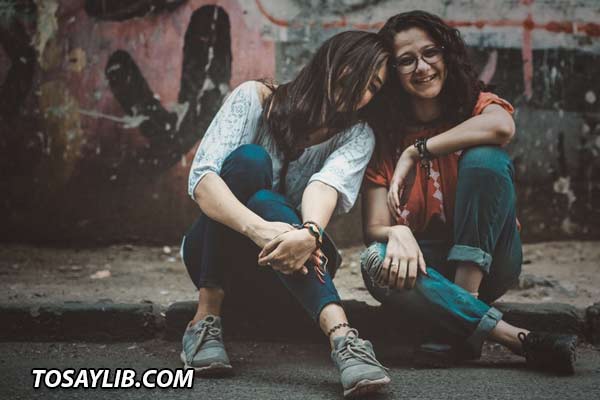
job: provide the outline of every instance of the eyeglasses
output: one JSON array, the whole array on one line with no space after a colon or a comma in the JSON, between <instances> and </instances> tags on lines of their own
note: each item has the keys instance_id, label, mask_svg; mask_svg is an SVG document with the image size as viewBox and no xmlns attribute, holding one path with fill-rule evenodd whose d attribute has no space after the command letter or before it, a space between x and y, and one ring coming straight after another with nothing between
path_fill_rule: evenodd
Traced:
<instances>
[{"instance_id":1,"label":"eyeglasses","mask_svg":"<svg viewBox=\"0 0 600 400\"><path fill-rule=\"evenodd\" d=\"M400 73L404 74L408 74L414 72L417 68L418 62L418 58L413 55L408 54L400 57L396 59L392 62L392 66L397 69ZM434 46L425 49L422 53L419 58L425 62L430 65L439 62L443 58L444 48L440 47Z\"/></svg>"}]
</instances>

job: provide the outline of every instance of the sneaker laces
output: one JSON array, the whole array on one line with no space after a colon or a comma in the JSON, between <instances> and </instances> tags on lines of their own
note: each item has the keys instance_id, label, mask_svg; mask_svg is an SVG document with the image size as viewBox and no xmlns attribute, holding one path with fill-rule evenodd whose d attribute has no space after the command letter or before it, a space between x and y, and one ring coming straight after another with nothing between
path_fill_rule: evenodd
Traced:
<instances>
[{"instance_id":1,"label":"sneaker laces","mask_svg":"<svg viewBox=\"0 0 600 400\"><path fill-rule=\"evenodd\" d=\"M358 331L355 329L350 329L346 334L343 341L342 348L339 352L340 360L345 361L354 358L356 358L368 364L379 367L387 371L388 371L388 368L384 367L375 357L373 353L368 348L365 341L358 337Z\"/></svg>"},{"instance_id":2,"label":"sneaker laces","mask_svg":"<svg viewBox=\"0 0 600 400\"><path fill-rule=\"evenodd\" d=\"M383 267L383 260L381 260L379 253L375 251L370 251L363 256L362 264L365 271L371 278L373 282L375 282Z\"/></svg>"},{"instance_id":3,"label":"sneaker laces","mask_svg":"<svg viewBox=\"0 0 600 400\"><path fill-rule=\"evenodd\" d=\"M200 328L194 332L198 337L196 343L195 343L193 352L189 358L190 362L200 349L202 344L210 340L215 340L220 341L221 329L220 327L215 326L216 318L212 316L207 316L205 319L201 320L199 324Z\"/></svg>"}]
</instances>

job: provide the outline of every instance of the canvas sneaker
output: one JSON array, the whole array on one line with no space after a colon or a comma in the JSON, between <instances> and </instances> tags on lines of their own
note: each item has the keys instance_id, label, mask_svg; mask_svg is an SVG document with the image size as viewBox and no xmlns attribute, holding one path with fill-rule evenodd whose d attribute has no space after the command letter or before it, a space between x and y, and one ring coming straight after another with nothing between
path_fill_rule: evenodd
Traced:
<instances>
[{"instance_id":1,"label":"canvas sneaker","mask_svg":"<svg viewBox=\"0 0 600 400\"><path fill-rule=\"evenodd\" d=\"M387 369L376 359L372 345L369 341L365 340L359 338L358 333L355 329L351 329L347 334L333 339L334 349L330 355L340 374L345 397L355 397L360 396L378 391L390 383L390 379L387 373Z\"/></svg>"},{"instance_id":2,"label":"canvas sneaker","mask_svg":"<svg viewBox=\"0 0 600 400\"><path fill-rule=\"evenodd\" d=\"M572 375L574 372L574 364L576 360L577 335L549 333L545 332L531 332L527 334L520 332L518 337L522 344L522 352L526 359L528 366L534 369L542 370L564 375Z\"/></svg>"},{"instance_id":3,"label":"canvas sneaker","mask_svg":"<svg viewBox=\"0 0 600 400\"><path fill-rule=\"evenodd\" d=\"M182 341L183 349L181 353L181 359L184 364L185 368L193 368L198 375L215 375L226 374L232 372L232 368L223 343L222 335L221 320L219 316L208 315L203 319L188 327L185 332Z\"/></svg>"}]
</instances>

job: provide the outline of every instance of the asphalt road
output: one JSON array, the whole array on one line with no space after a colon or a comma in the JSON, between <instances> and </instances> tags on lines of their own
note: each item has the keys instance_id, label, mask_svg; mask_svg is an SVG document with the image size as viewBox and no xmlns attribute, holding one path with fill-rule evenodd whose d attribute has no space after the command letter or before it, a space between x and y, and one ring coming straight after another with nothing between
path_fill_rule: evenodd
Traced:
<instances>
[{"instance_id":1,"label":"asphalt road","mask_svg":"<svg viewBox=\"0 0 600 400\"><path fill-rule=\"evenodd\" d=\"M236 375L228 378L195 379L192 389L33 389L32 368L134 368L140 372L150 368L180 368L179 356L180 348L178 343L155 340L141 343L0 343L0 399L151 399L155 398L166 399L342 399L342 392L337 373L330 360L327 345L237 342L227 344ZM555 377L526 369L522 360L496 347L487 347L482 361L448 369L415 369L410 365L408 349L376 345L376 351L383 356L379 359L391 369L392 384L386 392L372 398L385 399L600 399L600 351L589 346L580 346L576 375L570 377Z\"/></svg>"}]
</instances>

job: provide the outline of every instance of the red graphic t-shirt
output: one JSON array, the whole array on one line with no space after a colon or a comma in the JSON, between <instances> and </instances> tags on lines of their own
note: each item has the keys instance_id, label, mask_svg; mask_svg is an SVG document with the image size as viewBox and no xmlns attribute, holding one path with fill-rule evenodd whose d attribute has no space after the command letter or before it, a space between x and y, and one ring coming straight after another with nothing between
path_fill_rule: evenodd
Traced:
<instances>
[{"instance_id":1,"label":"red graphic t-shirt","mask_svg":"<svg viewBox=\"0 0 600 400\"><path fill-rule=\"evenodd\" d=\"M402 196L401 215L397 223L409 226L413 232L423 232L432 219L436 218L451 226L453 219L454 205L458 174L458 161L462 150L453 153L437 157L430 161L430 174L428 180L426 171L417 164L414 169L415 174L412 188L408 187L406 194ZM393 175L396 163L403 149L413 144L417 138L432 137L449 129L453 126L447 125L434 128L407 132L402 141L402 145L394 155L392 151L388 154L375 154L365 174L365 182L388 188ZM490 92L481 92L473 112L473 116L478 115L490 104L498 104L511 114L515 111L512 105L505 100Z\"/></svg>"}]
</instances>

